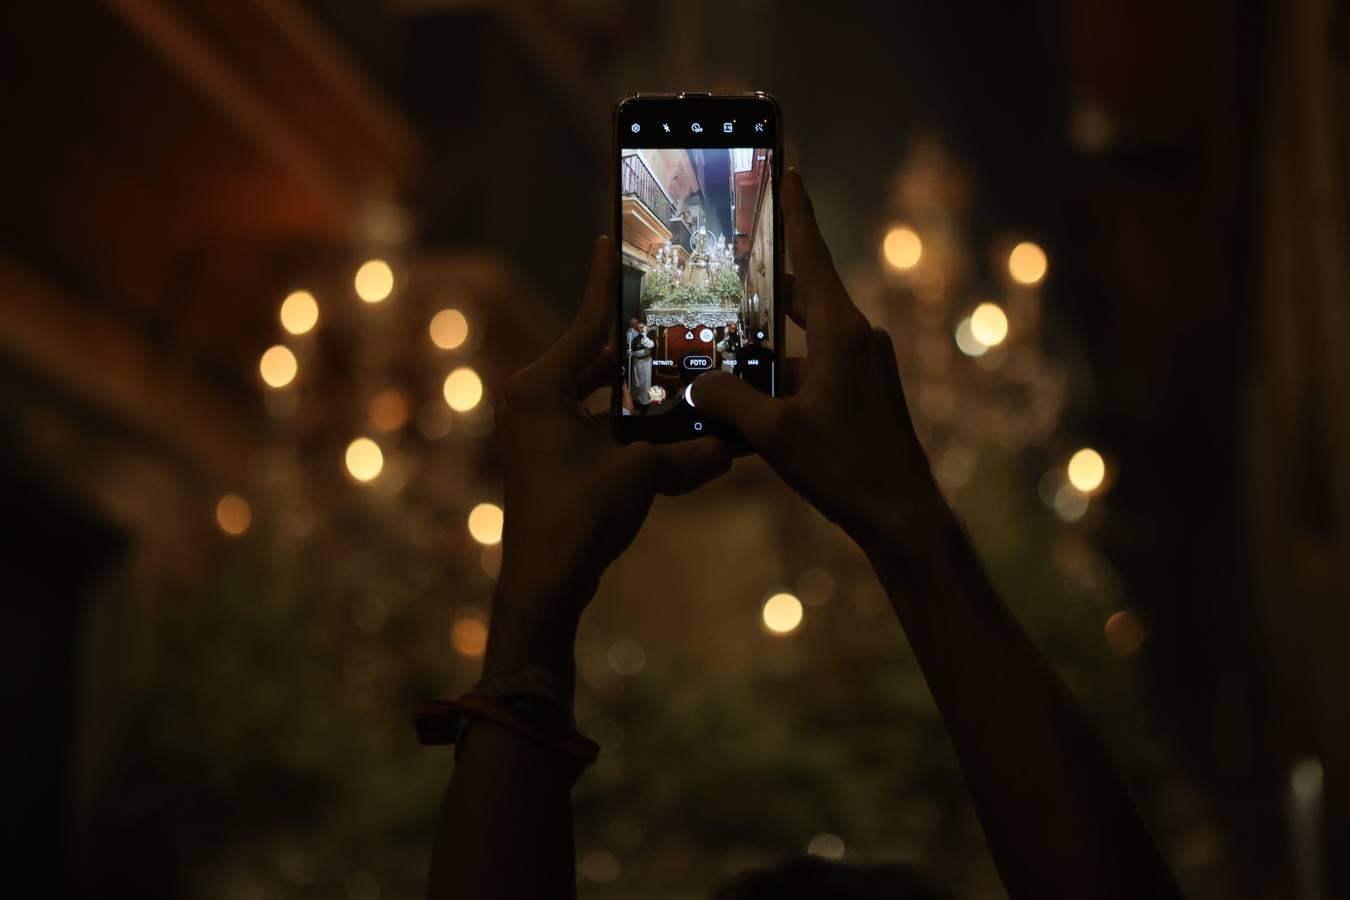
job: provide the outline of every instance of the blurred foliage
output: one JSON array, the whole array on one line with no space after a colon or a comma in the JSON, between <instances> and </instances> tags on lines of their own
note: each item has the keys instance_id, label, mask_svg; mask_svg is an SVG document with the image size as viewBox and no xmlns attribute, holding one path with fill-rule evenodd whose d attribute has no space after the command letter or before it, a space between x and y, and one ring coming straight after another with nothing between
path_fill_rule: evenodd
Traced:
<instances>
[{"instance_id":1,"label":"blurred foliage","mask_svg":"<svg viewBox=\"0 0 1350 900\"><path fill-rule=\"evenodd\" d=\"M108 872L145 896L347 896L355 900L420 896L438 806L453 762L450 750L417 747L408 715L422 698L451 695L472 683L478 661L454 655L446 636L455 608L486 604L491 585L472 546L446 540L410 542L407 525L389 518L422 515L389 501L357 497L326 528L299 542L260 526L231 548L205 590L183 597L159 619L153 672L124 749L125 766L102 803ZM975 896L990 870L951 748L913 657L858 552L814 513L769 507L758 513L785 584L798 577L805 561L832 574L833 591L788 639L750 630L737 638L745 659L699 652L694 644L646 642L646 666L627 678L606 669L606 646L638 613L630 608L590 613L579 644L578 720L606 749L576 790L578 852L609 851L621 862L621 877L612 884L584 884L583 896L694 897L737 871L799 855L813 834L842 835L850 858L915 861L937 882ZM1055 546L1075 536L1035 502L1034 482L1015 457L989 451L959 502L998 586L1106 733L1147 808L1161 765L1130 682L1130 665L1107 654L1100 634L1112 591L1085 588L1064 574ZM733 483L724 495L705 500L714 519L722 507L750 503L754 484ZM747 628L746 621L728 616L708 629ZM181 869L164 878L165 847ZM727 597L744 608L763 597Z\"/></svg>"}]
</instances>

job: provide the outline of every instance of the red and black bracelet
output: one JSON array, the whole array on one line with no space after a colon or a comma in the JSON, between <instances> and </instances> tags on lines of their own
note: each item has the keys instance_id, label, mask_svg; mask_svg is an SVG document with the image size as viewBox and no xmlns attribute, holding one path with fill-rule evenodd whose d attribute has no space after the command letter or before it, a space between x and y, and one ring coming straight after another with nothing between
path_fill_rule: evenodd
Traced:
<instances>
[{"instance_id":1,"label":"red and black bracelet","mask_svg":"<svg viewBox=\"0 0 1350 900\"><path fill-rule=\"evenodd\" d=\"M545 699L528 694L496 699L470 693L455 701L428 701L414 717L414 724L420 744L431 746L455 744L457 757L462 751L469 728L477 720L488 721L545 749L570 758L576 766L578 775L598 757L599 745L579 732L571 725L570 718Z\"/></svg>"}]
</instances>

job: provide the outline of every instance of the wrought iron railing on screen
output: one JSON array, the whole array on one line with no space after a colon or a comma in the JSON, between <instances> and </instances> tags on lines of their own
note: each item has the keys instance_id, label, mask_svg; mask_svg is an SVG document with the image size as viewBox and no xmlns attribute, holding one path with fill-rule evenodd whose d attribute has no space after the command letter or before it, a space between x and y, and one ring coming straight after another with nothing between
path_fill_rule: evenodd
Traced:
<instances>
[{"instance_id":1,"label":"wrought iron railing on screen","mask_svg":"<svg viewBox=\"0 0 1350 900\"><path fill-rule=\"evenodd\" d=\"M635 197L664 224L669 228L676 217L674 204L668 198L643 160L635 153L623 157L621 161L621 195Z\"/></svg>"}]
</instances>

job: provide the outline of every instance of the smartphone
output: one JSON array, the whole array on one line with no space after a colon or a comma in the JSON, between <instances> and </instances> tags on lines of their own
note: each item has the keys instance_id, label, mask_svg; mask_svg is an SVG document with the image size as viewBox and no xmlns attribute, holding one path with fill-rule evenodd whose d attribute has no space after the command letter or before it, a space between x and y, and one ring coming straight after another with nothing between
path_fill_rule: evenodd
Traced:
<instances>
[{"instance_id":1,"label":"smartphone","mask_svg":"<svg viewBox=\"0 0 1350 900\"><path fill-rule=\"evenodd\" d=\"M617 439L667 442L714 435L740 444L733 430L702 418L691 386L704 373L719 368L772 396L779 394L784 315L779 301L784 255L778 195L781 165L781 118L777 102L767 94L634 94L617 103L614 114L614 234L619 235L619 272L616 302L616 362L621 374L612 392L611 413Z\"/></svg>"}]
</instances>

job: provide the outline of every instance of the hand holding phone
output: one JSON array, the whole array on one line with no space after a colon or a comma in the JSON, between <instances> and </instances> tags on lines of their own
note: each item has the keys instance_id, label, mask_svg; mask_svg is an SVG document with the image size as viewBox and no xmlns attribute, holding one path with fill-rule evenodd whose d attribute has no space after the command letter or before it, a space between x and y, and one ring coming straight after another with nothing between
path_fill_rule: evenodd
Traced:
<instances>
[{"instance_id":1,"label":"hand holding phone","mask_svg":"<svg viewBox=\"0 0 1350 900\"><path fill-rule=\"evenodd\" d=\"M616 302L618 379L611 402L615 436L622 441L667 442L714 434L739 442L733 427L703 419L692 402L691 387L699 375L720 369L771 397L779 392L783 320L779 298L782 279L781 218L776 200L779 181L781 130L777 103L763 93L736 95L684 94L636 95L619 102L615 112L614 207L620 254Z\"/></svg>"},{"instance_id":2,"label":"hand holding phone","mask_svg":"<svg viewBox=\"0 0 1350 900\"><path fill-rule=\"evenodd\" d=\"M731 425L779 474L783 480L868 550L874 547L918 546L931 523L947 521L947 510L911 422L890 337L884 330L874 329L851 300L834 267L800 176L793 170L784 178L782 196L786 233L794 263L792 315L807 331L810 356L806 379L792 398L772 399L721 371L708 375L696 382L697 412L710 421Z\"/></svg>"},{"instance_id":3,"label":"hand holding phone","mask_svg":"<svg viewBox=\"0 0 1350 900\"><path fill-rule=\"evenodd\" d=\"M534 630L555 630L564 637L574 625L604 569L632 541L656 494L674 495L689 491L726 471L731 461L725 445L715 437L669 446L643 443L623 447L583 409L582 400L606 380L611 300L614 288L615 250L609 238L598 239L581 308L567 332L538 359L509 379L498 421L499 458L503 474L505 516L502 565L493 629L514 615L517 601L529 610L516 625ZM506 647L508 630L491 646Z\"/></svg>"}]
</instances>

